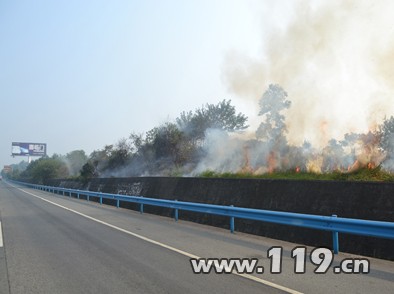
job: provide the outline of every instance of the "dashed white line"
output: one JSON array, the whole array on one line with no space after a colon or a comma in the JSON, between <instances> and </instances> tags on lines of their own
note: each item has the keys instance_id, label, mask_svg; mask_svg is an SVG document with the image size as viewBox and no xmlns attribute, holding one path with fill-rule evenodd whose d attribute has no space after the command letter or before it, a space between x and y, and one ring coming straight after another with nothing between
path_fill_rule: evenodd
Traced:
<instances>
[{"instance_id":1,"label":"dashed white line","mask_svg":"<svg viewBox=\"0 0 394 294\"><path fill-rule=\"evenodd\" d=\"M196 255L187 252L154 240L132 232L100 220L87 215L82 213L59 204L46 199L8 183L10 185L16 188L25 193L35 197L49 203L86 218L109 227L140 239L145 241L159 246L186 256L190 258L199 259L200 257ZM245 274L234 272L232 274L251 280L288 293L295 294L302 294L302 292L297 291L268 281L249 274Z\"/></svg>"}]
</instances>

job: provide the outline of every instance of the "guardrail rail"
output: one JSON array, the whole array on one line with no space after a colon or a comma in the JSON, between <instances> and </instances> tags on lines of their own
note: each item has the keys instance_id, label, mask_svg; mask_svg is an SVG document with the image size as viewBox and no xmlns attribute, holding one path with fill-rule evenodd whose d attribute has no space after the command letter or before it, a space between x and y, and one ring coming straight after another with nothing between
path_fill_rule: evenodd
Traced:
<instances>
[{"instance_id":1,"label":"guardrail rail","mask_svg":"<svg viewBox=\"0 0 394 294\"><path fill-rule=\"evenodd\" d=\"M149 205L169 208L174 209L174 219L178 222L179 210L189 211L217 215L230 217L230 231L234 234L235 226L235 218L254 220L260 221L321 230L332 232L333 244L333 252L338 255L339 249L339 242L338 233L344 233L390 239L394 239L394 222L390 222L366 220L336 217L338 215L325 216L305 214L254 209L230 206L214 205L208 204L150 198L139 196L131 196L65 188L33 184L22 182L12 181L13 183L39 190L65 195L68 194L69 198L74 194L79 200L81 195L85 195L88 202L92 196L98 198L101 205L103 199L109 199L116 200L116 205L119 209L120 201L135 203L139 204L141 214L144 210L144 205Z\"/></svg>"}]
</instances>

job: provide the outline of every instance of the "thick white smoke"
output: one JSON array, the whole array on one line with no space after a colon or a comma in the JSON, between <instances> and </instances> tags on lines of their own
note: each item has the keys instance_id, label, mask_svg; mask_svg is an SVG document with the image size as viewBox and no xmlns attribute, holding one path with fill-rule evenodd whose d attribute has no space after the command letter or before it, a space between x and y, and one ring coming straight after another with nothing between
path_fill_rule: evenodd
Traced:
<instances>
[{"instance_id":1,"label":"thick white smoke","mask_svg":"<svg viewBox=\"0 0 394 294\"><path fill-rule=\"evenodd\" d=\"M229 55L224 64L224 77L230 91L243 99L252 99L256 101L256 115L258 100L270 84L279 84L288 92L292 105L286 114L286 123L288 130L287 138L290 143L300 145L306 140L319 147L325 146L331 138L342 139L345 133L355 132L364 133L375 128L385 116L394 114L394 18L392 14L394 7L394 1L301 1L295 7L293 17L283 29L283 22L279 18L276 23L261 22L268 34L263 40L264 48L260 59L253 58L234 52Z\"/></svg>"}]
</instances>

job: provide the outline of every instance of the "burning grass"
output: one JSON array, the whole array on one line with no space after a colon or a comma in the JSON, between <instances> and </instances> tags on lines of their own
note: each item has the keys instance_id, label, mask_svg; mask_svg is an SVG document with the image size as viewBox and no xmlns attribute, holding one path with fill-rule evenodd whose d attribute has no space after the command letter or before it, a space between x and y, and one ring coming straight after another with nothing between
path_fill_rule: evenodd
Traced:
<instances>
[{"instance_id":1,"label":"burning grass","mask_svg":"<svg viewBox=\"0 0 394 294\"><path fill-rule=\"evenodd\" d=\"M377 167L373 168L364 167L351 172L345 172L335 171L327 173L320 173L306 172L294 170L288 171L278 171L270 173L258 174L238 172L240 173L219 173L209 170L202 173L198 176L208 178L243 178L266 179L278 179L301 180L326 180L349 181L367 181L390 182L394 182L394 174L381 169L381 165Z\"/></svg>"}]
</instances>

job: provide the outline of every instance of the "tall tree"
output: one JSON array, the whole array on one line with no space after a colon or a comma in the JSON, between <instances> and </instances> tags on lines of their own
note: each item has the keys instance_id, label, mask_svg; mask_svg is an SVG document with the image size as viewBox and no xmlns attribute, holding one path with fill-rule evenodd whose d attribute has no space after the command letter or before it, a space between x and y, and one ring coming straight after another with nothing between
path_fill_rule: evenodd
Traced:
<instances>
[{"instance_id":1,"label":"tall tree","mask_svg":"<svg viewBox=\"0 0 394 294\"><path fill-rule=\"evenodd\" d=\"M291 105L291 101L287 100L287 94L281 86L271 84L260 100L259 103L260 108L259 115L264 117L264 121L261 123L256 132L256 137L265 141L276 145L279 143L286 143L285 134L287 130L285 123L285 117L282 113L283 110L288 109Z\"/></svg>"}]
</instances>

